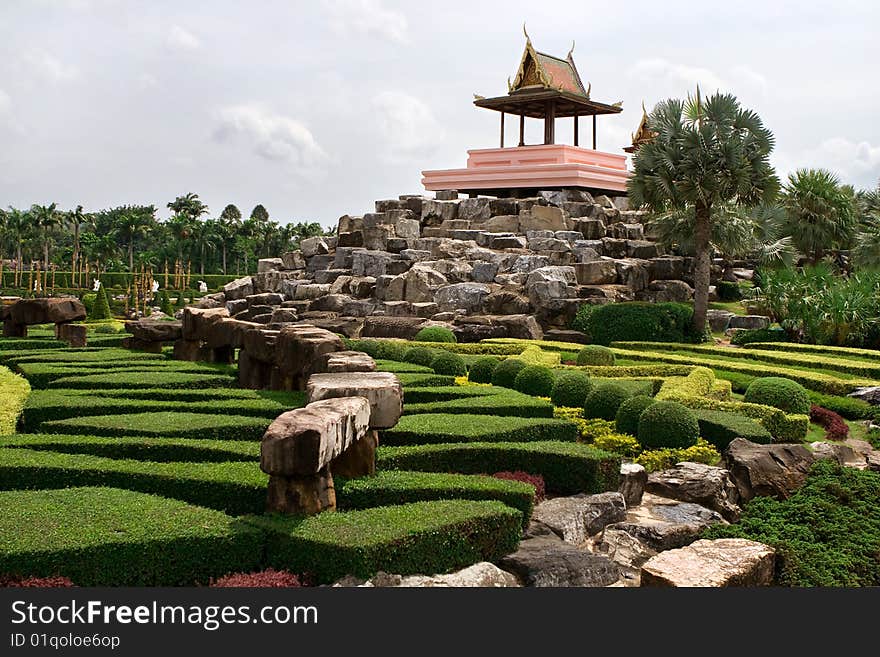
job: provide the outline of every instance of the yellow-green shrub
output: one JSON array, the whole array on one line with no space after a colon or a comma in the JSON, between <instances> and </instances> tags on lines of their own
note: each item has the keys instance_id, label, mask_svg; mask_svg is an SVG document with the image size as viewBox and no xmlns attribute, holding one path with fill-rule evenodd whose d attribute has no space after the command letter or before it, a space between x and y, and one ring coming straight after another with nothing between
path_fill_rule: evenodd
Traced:
<instances>
[{"instance_id":1,"label":"yellow-green shrub","mask_svg":"<svg viewBox=\"0 0 880 657\"><path fill-rule=\"evenodd\" d=\"M30 392L30 386L26 379L12 372L7 368L0 365L0 399L2 403L0 407L0 435L14 434L18 418L24 406L26 398Z\"/></svg>"},{"instance_id":2,"label":"yellow-green shrub","mask_svg":"<svg viewBox=\"0 0 880 657\"><path fill-rule=\"evenodd\" d=\"M609 433L610 434L600 436L594 439L593 444L596 448L606 451L618 454L624 457L631 458L635 457L641 453L642 449L636 438L627 434Z\"/></svg>"},{"instance_id":3,"label":"yellow-green shrub","mask_svg":"<svg viewBox=\"0 0 880 657\"><path fill-rule=\"evenodd\" d=\"M696 444L686 448L667 448L644 451L635 458L635 462L644 466L647 471L651 472L669 468L680 462L687 461L713 465L721 459L718 451L701 437Z\"/></svg>"}]
</instances>

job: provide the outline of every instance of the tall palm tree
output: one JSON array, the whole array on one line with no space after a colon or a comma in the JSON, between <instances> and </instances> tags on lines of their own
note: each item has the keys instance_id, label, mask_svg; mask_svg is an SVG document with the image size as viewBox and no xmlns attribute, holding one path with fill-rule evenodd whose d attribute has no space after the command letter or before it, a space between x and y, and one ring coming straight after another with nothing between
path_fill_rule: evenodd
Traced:
<instances>
[{"instance_id":1,"label":"tall palm tree","mask_svg":"<svg viewBox=\"0 0 880 657\"><path fill-rule=\"evenodd\" d=\"M742 108L734 95L717 93L702 101L699 90L686 101L671 99L658 103L648 120L657 137L639 148L634 157L634 171L628 182L629 197L635 204L659 213L677 210L693 213L693 238L695 257L695 282L693 332L700 335L705 329L709 294L713 208L730 203L747 206L772 201L778 191L779 182L769 162L769 155L774 145L773 135L753 111Z\"/></svg>"},{"instance_id":2,"label":"tall palm tree","mask_svg":"<svg viewBox=\"0 0 880 657\"><path fill-rule=\"evenodd\" d=\"M858 218L853 194L842 186L835 175L823 169L801 169L790 175L781 197L782 204L786 211L782 224L783 234L790 235L797 251L808 257L812 264L817 264L828 251L847 247L855 234Z\"/></svg>"},{"instance_id":3,"label":"tall palm tree","mask_svg":"<svg viewBox=\"0 0 880 657\"><path fill-rule=\"evenodd\" d=\"M73 230L72 278L71 283L74 287L80 284L79 276L80 246L80 233L82 227L91 225L93 221L92 215L83 212L83 205L77 205L75 209L67 212L64 216L64 223Z\"/></svg>"},{"instance_id":4,"label":"tall palm tree","mask_svg":"<svg viewBox=\"0 0 880 657\"><path fill-rule=\"evenodd\" d=\"M127 247L128 260L130 273L134 271L134 243L136 239L147 235L153 222L152 217L134 209L126 209L118 218L114 229L114 233Z\"/></svg>"},{"instance_id":5,"label":"tall palm tree","mask_svg":"<svg viewBox=\"0 0 880 657\"><path fill-rule=\"evenodd\" d=\"M183 256L184 246L190 238L193 232L193 226L194 222L190 216L186 214L176 214L167 221L166 225L174 240L177 246L177 259L182 264L184 260Z\"/></svg>"},{"instance_id":6,"label":"tall palm tree","mask_svg":"<svg viewBox=\"0 0 880 657\"><path fill-rule=\"evenodd\" d=\"M205 275L205 262L207 252L215 249L220 239L217 227L217 222L210 220L203 222L194 222L191 240L194 251L198 253L199 263L199 274Z\"/></svg>"},{"instance_id":7,"label":"tall palm tree","mask_svg":"<svg viewBox=\"0 0 880 657\"><path fill-rule=\"evenodd\" d=\"M17 209L10 206L6 216L6 233L15 246L16 264L14 278L14 287L21 287L21 278L23 270L23 244L33 229L33 222L29 211Z\"/></svg>"},{"instance_id":8,"label":"tall palm tree","mask_svg":"<svg viewBox=\"0 0 880 657\"><path fill-rule=\"evenodd\" d=\"M62 220L60 214L57 210L57 203L52 203L46 206L35 204L32 206L31 211L35 226L40 230L43 249L43 267L44 271L48 271L49 267L50 253L50 248L52 240L52 233L56 227L60 225Z\"/></svg>"},{"instance_id":9,"label":"tall palm tree","mask_svg":"<svg viewBox=\"0 0 880 657\"><path fill-rule=\"evenodd\" d=\"M221 249L222 260L221 262L223 274L227 274L227 258L230 245L234 246L234 242L237 232L241 229L240 212L237 219L233 213L225 211L234 206L227 206L227 207L216 222L216 233Z\"/></svg>"},{"instance_id":10,"label":"tall palm tree","mask_svg":"<svg viewBox=\"0 0 880 657\"><path fill-rule=\"evenodd\" d=\"M203 215L208 214L208 206L201 201L197 193L188 193L182 196L178 196L174 201L168 203L166 207L173 211L175 215L184 215L195 221Z\"/></svg>"}]
</instances>

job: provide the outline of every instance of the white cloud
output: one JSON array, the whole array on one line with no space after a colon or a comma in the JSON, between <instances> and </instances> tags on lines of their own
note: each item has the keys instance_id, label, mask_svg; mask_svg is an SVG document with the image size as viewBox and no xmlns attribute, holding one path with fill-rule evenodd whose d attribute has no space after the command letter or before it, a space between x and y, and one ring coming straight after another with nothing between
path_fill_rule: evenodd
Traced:
<instances>
[{"instance_id":1,"label":"white cloud","mask_svg":"<svg viewBox=\"0 0 880 657\"><path fill-rule=\"evenodd\" d=\"M0 88L0 115L8 113L11 109L11 105L12 105L10 96L4 91Z\"/></svg>"},{"instance_id":2,"label":"white cloud","mask_svg":"<svg viewBox=\"0 0 880 657\"><path fill-rule=\"evenodd\" d=\"M219 143L247 142L254 154L267 160L288 162L301 173L311 173L325 163L327 156L310 131L298 120L275 113L257 104L241 104L222 108L217 113L217 125L213 135L214 139Z\"/></svg>"},{"instance_id":3,"label":"white cloud","mask_svg":"<svg viewBox=\"0 0 880 657\"><path fill-rule=\"evenodd\" d=\"M322 0L323 7L328 17L329 24L335 33L346 35L354 34L381 38L391 42L403 44L409 43L408 24L406 16L401 12L385 7L380 0Z\"/></svg>"},{"instance_id":4,"label":"white cloud","mask_svg":"<svg viewBox=\"0 0 880 657\"><path fill-rule=\"evenodd\" d=\"M408 162L426 154L439 144L443 136L443 131L429 106L419 99L402 92L386 91L375 95L371 100L375 118L378 122L378 131L383 140L383 153L386 160L397 163Z\"/></svg>"},{"instance_id":5,"label":"white cloud","mask_svg":"<svg viewBox=\"0 0 880 657\"><path fill-rule=\"evenodd\" d=\"M174 23L170 29L167 38L168 44L174 48L182 50L195 50L201 47L201 42L193 33Z\"/></svg>"},{"instance_id":6,"label":"white cloud","mask_svg":"<svg viewBox=\"0 0 880 657\"><path fill-rule=\"evenodd\" d=\"M139 76L138 81L138 85L141 89L148 90L157 89L160 85L159 80L153 75L149 73L144 73Z\"/></svg>"},{"instance_id":7,"label":"white cloud","mask_svg":"<svg viewBox=\"0 0 880 657\"><path fill-rule=\"evenodd\" d=\"M841 137L833 137L822 142L814 148L805 150L796 155L783 155L779 158L784 164L780 173L788 173L797 168L823 168L837 173L843 183L852 184L857 187L875 187L880 176L880 145L875 146L866 141L857 142Z\"/></svg>"},{"instance_id":8,"label":"white cloud","mask_svg":"<svg viewBox=\"0 0 880 657\"><path fill-rule=\"evenodd\" d=\"M27 67L38 76L48 80L54 83L65 83L73 81L79 77L79 70L75 65L65 63L47 51L41 50L31 50L26 52L22 56L22 60Z\"/></svg>"},{"instance_id":9,"label":"white cloud","mask_svg":"<svg viewBox=\"0 0 880 657\"><path fill-rule=\"evenodd\" d=\"M717 89L727 89L729 84L709 69L673 63L660 58L651 58L638 60L629 70L629 75L636 78L653 80L684 87L688 89L695 89L698 84L705 92L713 92Z\"/></svg>"}]
</instances>

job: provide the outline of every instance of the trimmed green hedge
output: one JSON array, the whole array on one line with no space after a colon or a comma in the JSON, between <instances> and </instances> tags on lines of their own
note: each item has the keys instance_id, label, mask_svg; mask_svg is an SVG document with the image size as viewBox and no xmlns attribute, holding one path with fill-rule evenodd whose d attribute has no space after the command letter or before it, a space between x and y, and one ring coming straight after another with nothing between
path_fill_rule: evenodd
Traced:
<instances>
[{"instance_id":1,"label":"trimmed green hedge","mask_svg":"<svg viewBox=\"0 0 880 657\"><path fill-rule=\"evenodd\" d=\"M671 377L666 380L657 394L658 400L669 399L680 396L690 396L705 397L711 393L715 380L715 376L711 369L703 367L697 367L685 377Z\"/></svg>"},{"instance_id":2,"label":"trimmed green hedge","mask_svg":"<svg viewBox=\"0 0 880 657\"><path fill-rule=\"evenodd\" d=\"M414 347L407 350L404 354L404 361L408 363L425 367L430 371L430 364L436 355L435 350L423 347Z\"/></svg>"},{"instance_id":3,"label":"trimmed green hedge","mask_svg":"<svg viewBox=\"0 0 880 657\"><path fill-rule=\"evenodd\" d=\"M843 379L824 373L790 369L767 364L747 362L742 363L731 360L723 360L700 357L696 362L694 358L680 355L647 351L615 349L616 355L625 359L655 361L677 364L694 364L709 367L715 370L722 370L755 376L773 375L792 379L810 389L829 394L845 395L859 387L878 385L878 381L855 379Z\"/></svg>"},{"instance_id":4,"label":"trimmed green hedge","mask_svg":"<svg viewBox=\"0 0 880 657\"><path fill-rule=\"evenodd\" d=\"M237 382L233 377L217 374L201 374L181 372L169 372L163 371L141 372L122 371L103 374L93 374L62 377L51 382L47 387L55 388L93 389L102 388L133 388L154 387L177 388L206 388L236 386Z\"/></svg>"},{"instance_id":5,"label":"trimmed green hedge","mask_svg":"<svg viewBox=\"0 0 880 657\"><path fill-rule=\"evenodd\" d=\"M46 421L41 424L41 430L46 433L66 433L101 436L138 436L241 440L260 440L271 421L269 418L170 411L159 411L113 415L98 415Z\"/></svg>"},{"instance_id":6,"label":"trimmed green hedge","mask_svg":"<svg viewBox=\"0 0 880 657\"><path fill-rule=\"evenodd\" d=\"M811 369L813 368L841 372L848 375L875 378L880 378L880 364L866 360L862 357L857 360L846 359L847 351L836 351L827 356L825 351L810 351L806 352L788 351L781 352L759 348L752 344L745 348L718 347L707 345L681 344L670 344L655 342L615 342L613 346L617 348L645 351L671 350L688 352L709 357L718 356L763 362L778 365ZM874 359L880 358L880 351L874 353ZM862 353L870 350L857 350Z\"/></svg>"},{"instance_id":7,"label":"trimmed green hedge","mask_svg":"<svg viewBox=\"0 0 880 657\"><path fill-rule=\"evenodd\" d=\"M0 492L0 572L28 576L66 576L79 586L171 586L207 584L210 578L232 572L258 569L263 551L263 535L257 528L237 522L220 512L188 505L178 501L130 491L107 488L71 488L62 490Z\"/></svg>"},{"instance_id":8,"label":"trimmed green hedge","mask_svg":"<svg viewBox=\"0 0 880 657\"><path fill-rule=\"evenodd\" d=\"M695 410L723 411L747 417L756 420L770 432L776 442L802 442L809 430L810 420L808 415L787 414L780 410L769 406L736 401L720 401L704 397L673 396L669 399Z\"/></svg>"},{"instance_id":9,"label":"trimmed green hedge","mask_svg":"<svg viewBox=\"0 0 880 657\"><path fill-rule=\"evenodd\" d=\"M789 413L806 414L810 413L810 401L806 389L796 382L786 378L778 377L760 377L751 382L744 396L744 400L749 403L763 404L774 407Z\"/></svg>"},{"instance_id":10,"label":"trimmed green hedge","mask_svg":"<svg viewBox=\"0 0 880 657\"><path fill-rule=\"evenodd\" d=\"M53 363L20 363L15 368L30 381L33 387L41 389L47 388L52 382L61 378L95 374L108 374L122 372L175 372L197 374L228 374L222 366L218 367L198 363L176 362L163 362L146 361L142 363L137 361L133 363L118 362L73 364Z\"/></svg>"},{"instance_id":11,"label":"trimmed green hedge","mask_svg":"<svg viewBox=\"0 0 880 657\"><path fill-rule=\"evenodd\" d=\"M695 410L699 424L700 436L713 445L722 453L731 441L738 437L744 438L754 443L765 444L772 442L771 433L763 426L750 418L730 412L714 410Z\"/></svg>"},{"instance_id":12,"label":"trimmed green hedge","mask_svg":"<svg viewBox=\"0 0 880 657\"><path fill-rule=\"evenodd\" d=\"M430 387L439 386L450 386L455 384L455 376L420 373L400 373L397 376L404 388Z\"/></svg>"},{"instance_id":13,"label":"trimmed green hedge","mask_svg":"<svg viewBox=\"0 0 880 657\"><path fill-rule=\"evenodd\" d=\"M713 526L704 532L703 538L745 538L767 544L776 549L776 582L782 586L833 587L880 586L880 474L841 466L829 460L821 460L814 465L804 484L786 500L781 501L768 497L756 497L745 505L744 512L738 523Z\"/></svg>"},{"instance_id":14,"label":"trimmed green hedge","mask_svg":"<svg viewBox=\"0 0 880 657\"><path fill-rule=\"evenodd\" d=\"M67 389L40 391L41 394L62 394L68 396L87 396L164 401L183 401L201 402L214 400L221 403L244 399L249 400L267 399L292 407L290 408L305 406L307 394L303 391L285 391L257 390L237 388L216 388L196 389L174 388L102 389L79 389Z\"/></svg>"},{"instance_id":15,"label":"trimmed green hedge","mask_svg":"<svg viewBox=\"0 0 880 657\"><path fill-rule=\"evenodd\" d=\"M14 365L21 363L68 363L83 366L88 363L94 363L98 365L111 362L156 361L167 362L165 355L112 348L87 348L75 351L70 349L52 350L30 350L9 355L4 360L5 364Z\"/></svg>"},{"instance_id":16,"label":"trimmed green hedge","mask_svg":"<svg viewBox=\"0 0 880 657\"><path fill-rule=\"evenodd\" d=\"M534 417L553 418L553 405L545 401L512 390L487 386L445 386L429 388L407 388L404 392L404 414L442 413L492 415L524 417Z\"/></svg>"},{"instance_id":17,"label":"trimmed green hedge","mask_svg":"<svg viewBox=\"0 0 880 657\"><path fill-rule=\"evenodd\" d=\"M618 489L620 457L585 444L559 441L533 442L476 442L405 446L398 447L382 446L381 440L377 454L377 464L382 469L411 470L435 472L452 472L476 474L504 471L521 471L541 475L549 492L564 495L601 492Z\"/></svg>"},{"instance_id":18,"label":"trimmed green hedge","mask_svg":"<svg viewBox=\"0 0 880 657\"><path fill-rule=\"evenodd\" d=\"M197 462L258 461L260 456L260 443L256 441L242 441L137 437L103 437L62 434L17 434L0 438L0 448L20 448L64 454L81 454L121 460L164 462ZM0 452L8 456L10 452Z\"/></svg>"},{"instance_id":19,"label":"trimmed green hedge","mask_svg":"<svg viewBox=\"0 0 880 657\"><path fill-rule=\"evenodd\" d=\"M0 435L10 434L15 432L18 419L29 395L31 389L27 380L15 374L5 367L0 366Z\"/></svg>"},{"instance_id":20,"label":"trimmed green hedge","mask_svg":"<svg viewBox=\"0 0 880 657\"><path fill-rule=\"evenodd\" d=\"M623 302L592 307L587 315L579 325L572 327L587 334L593 343L606 346L616 341L628 341L651 340L674 343L701 340L703 335L691 336L691 319L694 311L689 305L676 303Z\"/></svg>"},{"instance_id":21,"label":"trimmed green hedge","mask_svg":"<svg viewBox=\"0 0 880 657\"><path fill-rule=\"evenodd\" d=\"M545 418L503 417L491 415L435 413L404 415L396 426L381 433L380 445L408 445L471 442L492 442L577 441L578 432L575 424L563 419Z\"/></svg>"},{"instance_id":22,"label":"trimmed green hedge","mask_svg":"<svg viewBox=\"0 0 880 657\"><path fill-rule=\"evenodd\" d=\"M847 358L874 360L880 357L880 350L849 347L843 347L794 343L766 342L762 343L752 343L748 345L748 349L764 350L778 352L790 352L798 354L819 354L831 356L841 356Z\"/></svg>"},{"instance_id":23,"label":"trimmed green hedge","mask_svg":"<svg viewBox=\"0 0 880 657\"><path fill-rule=\"evenodd\" d=\"M334 478L339 510L360 509L414 502L447 499L496 500L520 511L525 525L530 521L536 489L531 484L486 476L388 470L378 472L372 476L350 479Z\"/></svg>"},{"instance_id":24,"label":"trimmed green hedge","mask_svg":"<svg viewBox=\"0 0 880 657\"><path fill-rule=\"evenodd\" d=\"M872 419L877 417L878 409L867 402L856 398L827 395L810 390L809 389L808 394L811 403L835 412L844 417L853 420Z\"/></svg>"},{"instance_id":25,"label":"trimmed green hedge","mask_svg":"<svg viewBox=\"0 0 880 657\"><path fill-rule=\"evenodd\" d=\"M42 422L97 415L137 414L147 412L184 412L215 415L227 415L232 411L238 416L245 416L265 418L272 420L282 413L305 404L293 405L269 399L237 399L233 405L222 404L215 400L190 401L172 401L145 399L128 399L121 397L106 397L95 395L66 395L64 390L38 390L33 392L26 402L22 418L22 427L24 431L37 431Z\"/></svg>"},{"instance_id":26,"label":"trimmed green hedge","mask_svg":"<svg viewBox=\"0 0 880 657\"><path fill-rule=\"evenodd\" d=\"M258 460L247 462L156 462L116 459L80 454L69 454L21 448L3 448L0 457L0 489L49 489L79 486L107 486L158 495L217 510L233 515L260 513L265 507L268 476L260 470Z\"/></svg>"},{"instance_id":27,"label":"trimmed green hedge","mask_svg":"<svg viewBox=\"0 0 880 657\"><path fill-rule=\"evenodd\" d=\"M41 349L64 348L68 346L66 342L52 339L28 338L0 338L0 351L16 351Z\"/></svg>"},{"instance_id":28,"label":"trimmed green hedge","mask_svg":"<svg viewBox=\"0 0 880 657\"><path fill-rule=\"evenodd\" d=\"M700 435L700 427L696 416L693 411L676 402L668 401L657 401L642 412L639 417L637 434L638 442L644 447L650 449L673 448L686 448L695 445Z\"/></svg>"},{"instance_id":29,"label":"trimmed green hedge","mask_svg":"<svg viewBox=\"0 0 880 657\"><path fill-rule=\"evenodd\" d=\"M496 561L517 548L521 532L522 516L520 512L497 501L448 500L423 502L355 511L319 514L305 518L274 515L247 518L247 522L266 531L266 565L288 571L310 573L318 583L329 583L346 574L369 577L379 570L402 574L447 572L481 561Z\"/></svg>"}]
</instances>

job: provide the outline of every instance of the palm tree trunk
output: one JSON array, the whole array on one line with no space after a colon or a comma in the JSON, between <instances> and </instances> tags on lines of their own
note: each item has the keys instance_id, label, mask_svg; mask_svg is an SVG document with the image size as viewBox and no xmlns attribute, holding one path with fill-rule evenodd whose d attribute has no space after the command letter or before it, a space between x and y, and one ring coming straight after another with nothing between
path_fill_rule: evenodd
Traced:
<instances>
[{"instance_id":1,"label":"palm tree trunk","mask_svg":"<svg viewBox=\"0 0 880 657\"><path fill-rule=\"evenodd\" d=\"M694 288L694 310L692 322L692 328L695 336L701 335L705 329L707 318L711 265L710 238L711 229L710 222L710 208L702 205L697 205L696 210L694 233L695 259Z\"/></svg>"},{"instance_id":2,"label":"palm tree trunk","mask_svg":"<svg viewBox=\"0 0 880 657\"><path fill-rule=\"evenodd\" d=\"M222 266L223 274L226 275L227 273L227 248L224 240L222 251Z\"/></svg>"},{"instance_id":3,"label":"palm tree trunk","mask_svg":"<svg viewBox=\"0 0 880 657\"><path fill-rule=\"evenodd\" d=\"M79 233L80 227L78 222L74 221L74 240L72 260L72 274L71 286L79 288L79 274L77 269L77 265L79 260Z\"/></svg>"},{"instance_id":4,"label":"palm tree trunk","mask_svg":"<svg viewBox=\"0 0 880 657\"><path fill-rule=\"evenodd\" d=\"M129 272L133 272L133 240L131 240L128 245Z\"/></svg>"},{"instance_id":5,"label":"palm tree trunk","mask_svg":"<svg viewBox=\"0 0 880 657\"><path fill-rule=\"evenodd\" d=\"M22 276L22 252L21 241L19 240L17 247L16 263L16 267L15 286L20 287Z\"/></svg>"},{"instance_id":6,"label":"palm tree trunk","mask_svg":"<svg viewBox=\"0 0 880 657\"><path fill-rule=\"evenodd\" d=\"M49 243L48 238L44 241L43 248L43 252L44 258L43 269L48 272L49 258Z\"/></svg>"}]
</instances>

